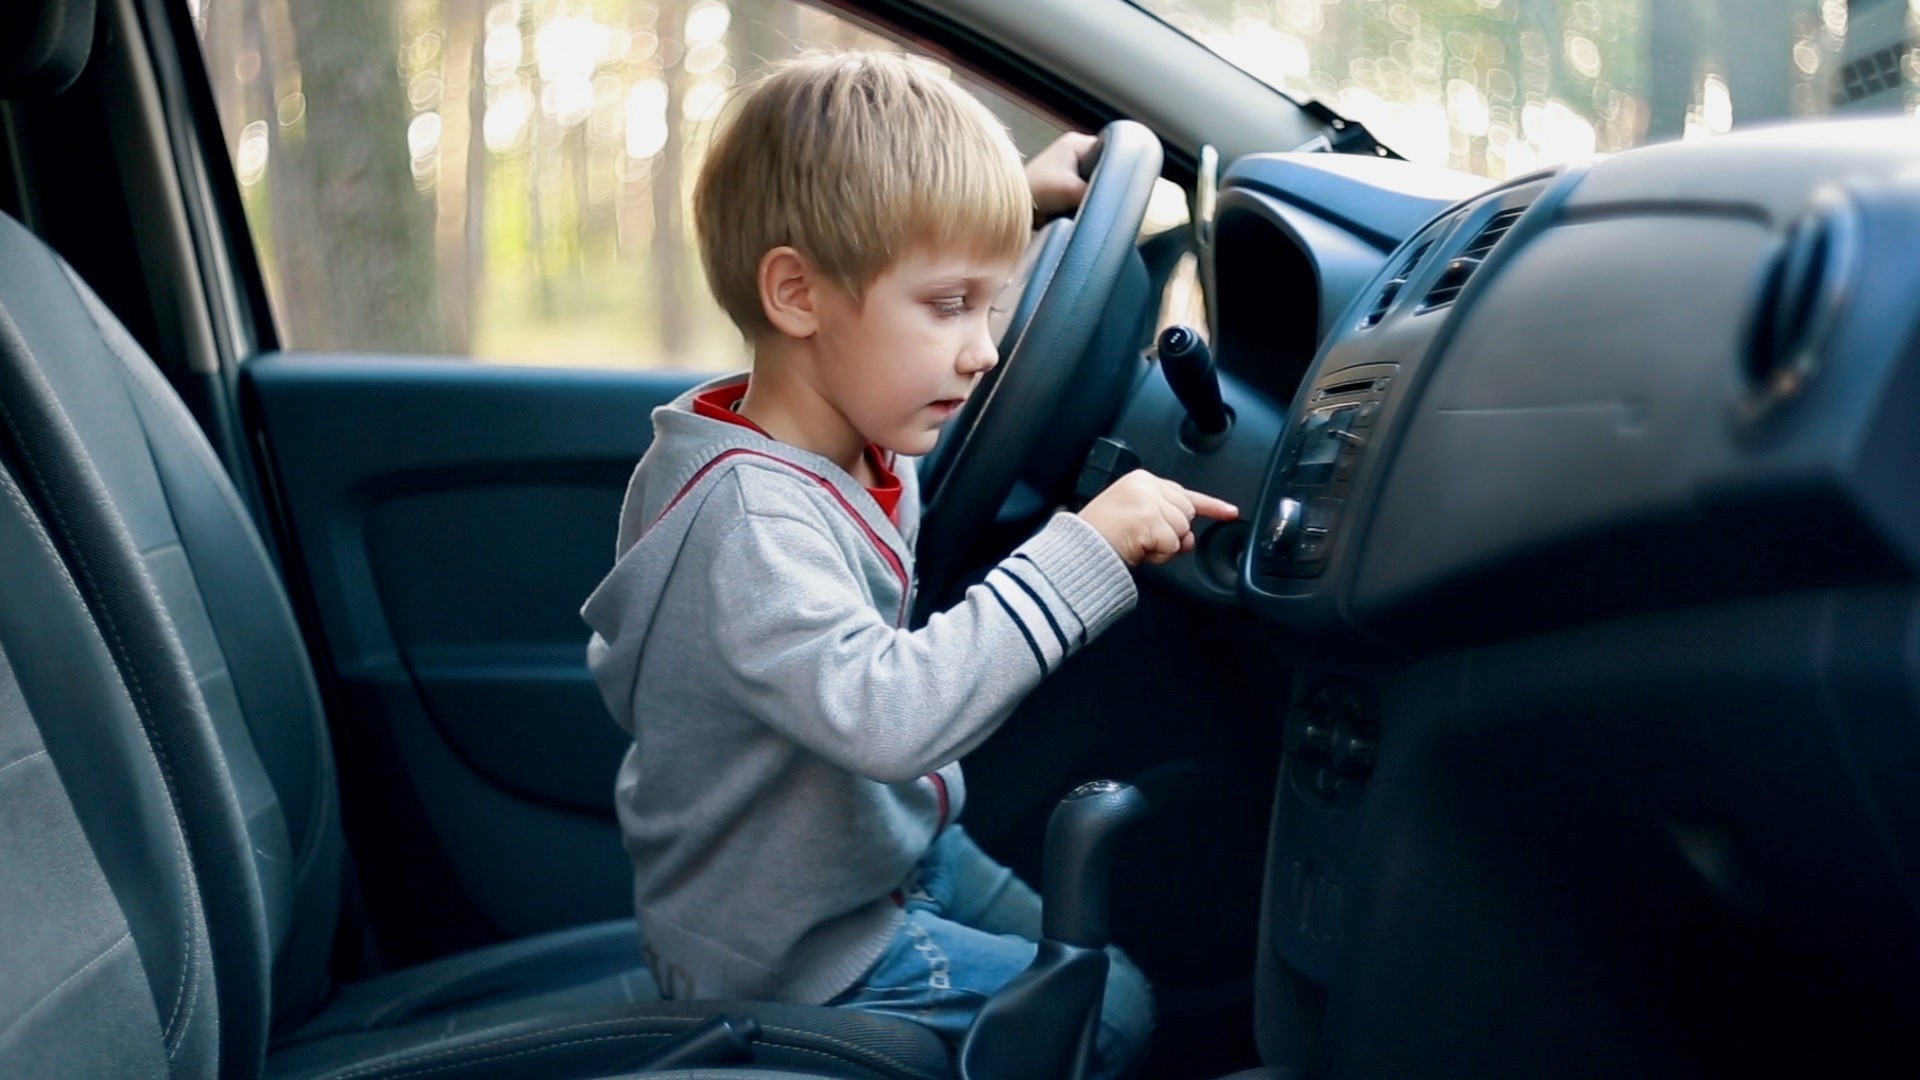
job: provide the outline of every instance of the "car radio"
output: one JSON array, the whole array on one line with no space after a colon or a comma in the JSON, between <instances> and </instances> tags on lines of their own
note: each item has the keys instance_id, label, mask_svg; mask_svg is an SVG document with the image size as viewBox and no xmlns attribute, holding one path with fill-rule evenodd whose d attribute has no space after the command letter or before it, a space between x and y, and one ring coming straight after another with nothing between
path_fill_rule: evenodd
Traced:
<instances>
[{"instance_id":1,"label":"car radio","mask_svg":"<svg viewBox=\"0 0 1920 1080\"><path fill-rule=\"evenodd\" d=\"M1349 487L1359 467L1398 365L1375 363L1329 373L1311 390L1301 421L1286 440L1275 490L1280 493L1255 548L1255 569L1267 577L1312 578L1322 574L1341 518Z\"/></svg>"}]
</instances>

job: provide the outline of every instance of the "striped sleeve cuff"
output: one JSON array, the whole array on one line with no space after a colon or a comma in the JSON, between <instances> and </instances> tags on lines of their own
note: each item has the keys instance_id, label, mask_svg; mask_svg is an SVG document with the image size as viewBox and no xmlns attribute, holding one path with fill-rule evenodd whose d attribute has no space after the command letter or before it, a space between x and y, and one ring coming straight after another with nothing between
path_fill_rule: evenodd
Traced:
<instances>
[{"instance_id":1,"label":"striped sleeve cuff","mask_svg":"<svg viewBox=\"0 0 1920 1080\"><path fill-rule=\"evenodd\" d=\"M1083 627L1054 591L1024 558L1015 555L990 571L983 583L1019 629L1043 676L1051 673L1072 649L1086 640Z\"/></svg>"},{"instance_id":2,"label":"striped sleeve cuff","mask_svg":"<svg viewBox=\"0 0 1920 1080\"><path fill-rule=\"evenodd\" d=\"M1046 527L1019 548L987 578L1002 591L1020 594L1007 598L1017 612L1023 601L1045 614L1031 624L1036 639L1050 658L1064 655L1095 637L1136 605L1137 593L1130 570L1106 540L1079 516L1065 512L1056 514Z\"/></svg>"}]
</instances>

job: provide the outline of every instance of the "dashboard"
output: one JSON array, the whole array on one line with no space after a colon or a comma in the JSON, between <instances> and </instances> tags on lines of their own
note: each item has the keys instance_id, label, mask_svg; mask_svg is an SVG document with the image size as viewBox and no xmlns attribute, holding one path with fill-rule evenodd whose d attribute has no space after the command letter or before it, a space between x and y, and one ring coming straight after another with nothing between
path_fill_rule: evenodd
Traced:
<instances>
[{"instance_id":1,"label":"dashboard","mask_svg":"<svg viewBox=\"0 0 1920 1080\"><path fill-rule=\"evenodd\" d=\"M1149 373L1115 428L1148 467L1240 503L1245 520L1203 534L1196 557L1153 570L1163 581L1245 616L1277 645L1274 701L1246 722L1280 724L1284 749L1267 853L1256 1026L1267 1063L1350 1076L1699 1075L1845 1047L1920 1068L1901 1031L1920 1002L1920 881L1920 493L1920 149L1910 120L1798 125L1641 149L1496 185L1399 162L1284 153L1243 158L1224 176L1215 228L1216 356L1235 426L1221 445L1197 449L1176 438L1180 405Z\"/></svg>"},{"instance_id":2,"label":"dashboard","mask_svg":"<svg viewBox=\"0 0 1920 1080\"><path fill-rule=\"evenodd\" d=\"M1589 166L1549 170L1500 185L1400 162L1317 154L1254 155L1224 176L1216 229L1217 359L1238 426L1224 446L1199 454L1164 434L1179 404L1151 384L1136 395L1117 429L1151 466L1250 507L1250 519L1179 582L1287 631L1417 652L1591 619L1754 593L1897 577L1920 556L1901 495L1880 488L1858 448L1891 437L1879 389L1900 371L1910 305L1866 294L1913 269L1889 222L1907 212L1918 167L1905 122L1855 121L1646 148Z\"/></svg>"}]
</instances>

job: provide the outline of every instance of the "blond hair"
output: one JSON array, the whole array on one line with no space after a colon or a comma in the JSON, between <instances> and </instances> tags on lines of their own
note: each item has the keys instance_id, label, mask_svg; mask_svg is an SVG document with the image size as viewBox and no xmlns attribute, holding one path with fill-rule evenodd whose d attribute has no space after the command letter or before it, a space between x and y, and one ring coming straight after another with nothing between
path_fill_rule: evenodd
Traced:
<instances>
[{"instance_id":1,"label":"blond hair","mask_svg":"<svg viewBox=\"0 0 1920 1080\"><path fill-rule=\"evenodd\" d=\"M760 259L773 247L790 246L856 299L887 266L914 245L965 249L970 255L1012 259L1025 244L1033 219L1033 202L1018 154L1003 126L980 101L927 64L896 53L850 52L802 57L777 66L736 98L700 170L694 193L694 219L702 261L712 292L733 320L749 336L768 327L757 283Z\"/></svg>"}]
</instances>

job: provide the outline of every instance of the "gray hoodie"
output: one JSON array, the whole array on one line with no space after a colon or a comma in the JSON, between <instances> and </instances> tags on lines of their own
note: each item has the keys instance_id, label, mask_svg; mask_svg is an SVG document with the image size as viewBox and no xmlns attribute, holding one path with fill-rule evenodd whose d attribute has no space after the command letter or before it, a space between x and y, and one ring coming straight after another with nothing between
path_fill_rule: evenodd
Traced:
<instances>
[{"instance_id":1,"label":"gray hoodie","mask_svg":"<svg viewBox=\"0 0 1920 1080\"><path fill-rule=\"evenodd\" d=\"M904 629L913 598L913 543L920 515L913 469L902 468L897 528L858 481L832 462L739 425L695 414L691 398L728 380L715 380L654 411L655 439L633 474L620 518L616 565L585 604L589 665L612 715L634 738L617 777L616 808L634 868L636 909L655 977L669 998L747 998L822 1004L851 986L879 957L903 918L892 895L965 800L958 759L985 740L1045 674L1132 607L1137 596L1126 565L1096 531L1075 515L1060 514L923 629Z\"/></svg>"}]
</instances>

